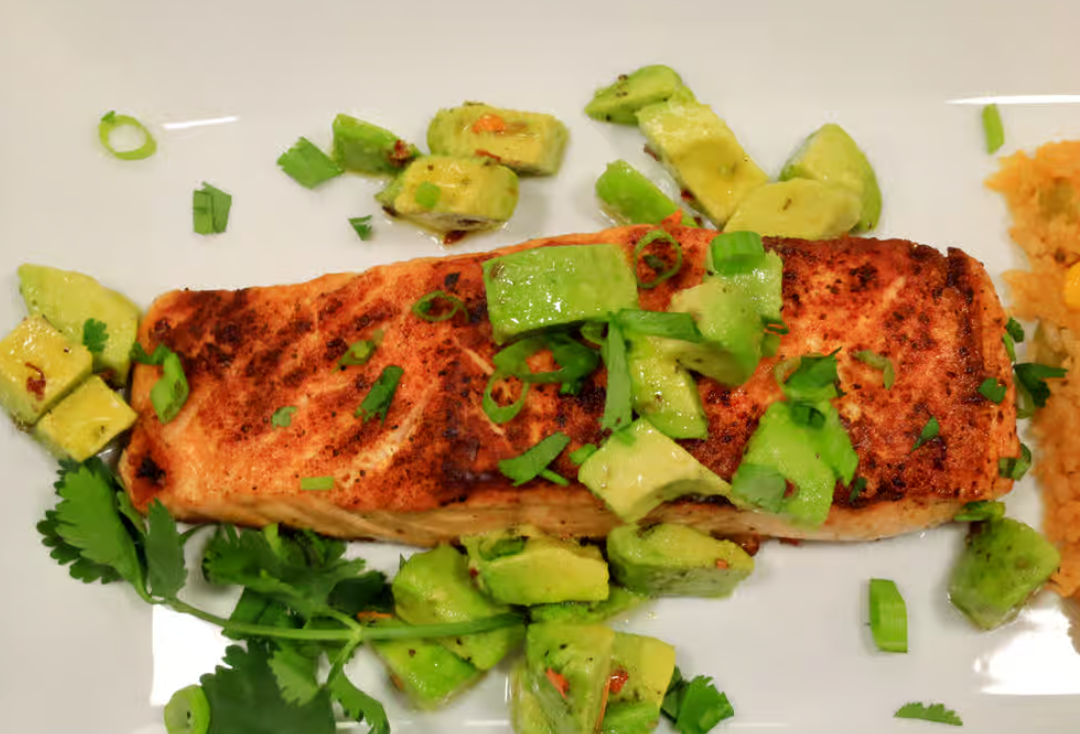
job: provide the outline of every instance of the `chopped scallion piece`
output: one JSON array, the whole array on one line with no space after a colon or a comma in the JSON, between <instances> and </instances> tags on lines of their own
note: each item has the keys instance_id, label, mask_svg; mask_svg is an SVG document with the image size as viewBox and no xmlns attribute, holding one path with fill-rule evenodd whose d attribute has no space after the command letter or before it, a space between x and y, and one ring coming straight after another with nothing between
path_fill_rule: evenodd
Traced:
<instances>
[{"instance_id":1,"label":"chopped scallion piece","mask_svg":"<svg viewBox=\"0 0 1080 734\"><path fill-rule=\"evenodd\" d=\"M364 422L378 415L381 423L385 424L386 417L404 370L400 367L393 364L385 367L354 415Z\"/></svg>"},{"instance_id":2,"label":"chopped scallion piece","mask_svg":"<svg viewBox=\"0 0 1080 734\"><path fill-rule=\"evenodd\" d=\"M836 384L839 382L837 355L839 348L828 355L814 354L805 355L798 360L796 369L788 375L790 364L784 366L784 370L779 364L775 373L783 391L791 400L813 402L832 399L842 395Z\"/></svg>"},{"instance_id":3,"label":"chopped scallion piece","mask_svg":"<svg viewBox=\"0 0 1080 734\"><path fill-rule=\"evenodd\" d=\"M869 591L870 625L875 643L879 649L885 652L904 653L908 652L908 642L906 604L895 583L891 580L879 579L870 579Z\"/></svg>"},{"instance_id":4,"label":"chopped scallion piece","mask_svg":"<svg viewBox=\"0 0 1080 734\"><path fill-rule=\"evenodd\" d=\"M1007 332L1002 335L1002 340L1009 358L1011 362L1015 363L1017 358L1015 343L1013 337Z\"/></svg>"},{"instance_id":5,"label":"chopped scallion piece","mask_svg":"<svg viewBox=\"0 0 1080 734\"><path fill-rule=\"evenodd\" d=\"M499 461L498 466L500 472L513 481L515 486L519 486L539 476L558 456L570 442L570 437L560 431L548 436L520 455L516 457Z\"/></svg>"},{"instance_id":6,"label":"chopped scallion piece","mask_svg":"<svg viewBox=\"0 0 1080 734\"><path fill-rule=\"evenodd\" d=\"M271 417L271 423L274 428L290 427L293 413L297 411L296 406L284 406L276 410Z\"/></svg>"},{"instance_id":7,"label":"chopped scallion piece","mask_svg":"<svg viewBox=\"0 0 1080 734\"><path fill-rule=\"evenodd\" d=\"M568 486L569 482L567 479L549 469L545 469L540 472L538 476L561 486Z\"/></svg>"},{"instance_id":8,"label":"chopped scallion piece","mask_svg":"<svg viewBox=\"0 0 1080 734\"><path fill-rule=\"evenodd\" d=\"M977 391L988 400L996 404L1001 404L1005 397L1007 390L1006 386L994 378L986 378L980 385Z\"/></svg>"},{"instance_id":9,"label":"chopped scallion piece","mask_svg":"<svg viewBox=\"0 0 1080 734\"><path fill-rule=\"evenodd\" d=\"M372 339L358 341L350 345L344 354L339 358L338 363L341 367L354 366L360 366L366 364L374 354L381 343L384 335L383 330L379 329L372 333Z\"/></svg>"},{"instance_id":10,"label":"chopped scallion piece","mask_svg":"<svg viewBox=\"0 0 1080 734\"><path fill-rule=\"evenodd\" d=\"M598 450L598 447L593 444L585 444L569 454L569 458L574 464L579 466L585 462L588 458Z\"/></svg>"},{"instance_id":11,"label":"chopped scallion piece","mask_svg":"<svg viewBox=\"0 0 1080 734\"><path fill-rule=\"evenodd\" d=\"M500 425L510 421L523 409L529 389L529 383L521 381L521 391L518 398L515 402L505 406L499 404L495 399L493 394L496 384L500 381L513 376L497 370L490 377L483 396L482 405L484 412L492 422Z\"/></svg>"},{"instance_id":12,"label":"chopped scallion piece","mask_svg":"<svg viewBox=\"0 0 1080 734\"><path fill-rule=\"evenodd\" d=\"M939 436L940 430L940 425L936 417L931 417L924 426L912 449L912 453L926 443Z\"/></svg>"},{"instance_id":13,"label":"chopped scallion piece","mask_svg":"<svg viewBox=\"0 0 1080 734\"><path fill-rule=\"evenodd\" d=\"M852 484L849 496L849 503L854 503L862 494L865 490L867 483L866 477L857 477Z\"/></svg>"},{"instance_id":14,"label":"chopped scallion piece","mask_svg":"<svg viewBox=\"0 0 1080 734\"><path fill-rule=\"evenodd\" d=\"M305 188L312 189L325 182L343 174L343 169L321 150L304 137L300 137L296 143L278 158L277 165L281 167L284 172Z\"/></svg>"},{"instance_id":15,"label":"chopped scallion piece","mask_svg":"<svg viewBox=\"0 0 1080 734\"><path fill-rule=\"evenodd\" d=\"M412 307L413 314L428 322L440 322L450 320L459 312L467 314L467 310L464 303L461 299L446 293L441 290L436 290L421 297ZM440 312L433 315L433 311Z\"/></svg>"},{"instance_id":16,"label":"chopped scallion piece","mask_svg":"<svg viewBox=\"0 0 1080 734\"><path fill-rule=\"evenodd\" d=\"M883 384L887 391L895 384L895 373L893 363L889 358L870 350L861 350L854 353L855 358L873 368L883 372Z\"/></svg>"},{"instance_id":17,"label":"chopped scallion piece","mask_svg":"<svg viewBox=\"0 0 1080 734\"><path fill-rule=\"evenodd\" d=\"M1037 409L1044 407L1051 394L1050 389L1044 380L1064 378L1068 371L1063 368L1057 368L1037 363L1018 363L1013 366L1018 390L1018 399L1017 418L1024 418L1031 417Z\"/></svg>"},{"instance_id":18,"label":"chopped scallion piece","mask_svg":"<svg viewBox=\"0 0 1080 734\"><path fill-rule=\"evenodd\" d=\"M149 157L156 152L157 145L155 140L145 126L135 118L125 115L118 115L113 110L103 116L99 123L99 139L103 146L115 157L122 160L141 160ZM118 150L111 144L111 135L115 129L127 126L135 128L143 137L143 142L140 147L129 150Z\"/></svg>"},{"instance_id":19,"label":"chopped scallion piece","mask_svg":"<svg viewBox=\"0 0 1080 734\"><path fill-rule=\"evenodd\" d=\"M441 198L441 188L437 185L429 181L424 181L418 186L414 195L415 202L420 206L426 209L432 209L437 206Z\"/></svg>"},{"instance_id":20,"label":"chopped scallion piece","mask_svg":"<svg viewBox=\"0 0 1080 734\"><path fill-rule=\"evenodd\" d=\"M656 256L645 255L645 264L655 271L656 275L650 280L644 280L637 275L637 282L639 287L645 289L652 289L674 276L680 271L683 261L683 251L680 243L666 231L661 229L656 229L647 233L637 242L634 252L634 263L635 272L645 249L654 243L661 242L673 249L675 253L675 262L670 267L666 267L666 261Z\"/></svg>"},{"instance_id":21,"label":"chopped scallion piece","mask_svg":"<svg viewBox=\"0 0 1080 734\"><path fill-rule=\"evenodd\" d=\"M1002 502L986 501L967 502L961 512L954 516L953 520L959 522L981 522L1003 518L1005 514L1005 506Z\"/></svg>"},{"instance_id":22,"label":"chopped scallion piece","mask_svg":"<svg viewBox=\"0 0 1080 734\"><path fill-rule=\"evenodd\" d=\"M131 350L131 359L141 364L163 367L162 375L150 390L151 402L161 423L167 423L174 419L186 402L189 394L189 388L179 356L163 344L159 344L152 355L146 353L140 342L136 341Z\"/></svg>"},{"instance_id":23,"label":"chopped scallion piece","mask_svg":"<svg viewBox=\"0 0 1080 734\"><path fill-rule=\"evenodd\" d=\"M756 267L766 255L761 237L758 233L742 231L719 234L711 241L708 254L707 268L712 274L731 275L748 272Z\"/></svg>"},{"instance_id":24,"label":"chopped scallion piece","mask_svg":"<svg viewBox=\"0 0 1080 734\"><path fill-rule=\"evenodd\" d=\"M946 708L942 703L927 705L915 702L904 705L894 714L894 718L913 719L955 726L963 726L962 720L956 712Z\"/></svg>"},{"instance_id":25,"label":"chopped scallion piece","mask_svg":"<svg viewBox=\"0 0 1080 734\"><path fill-rule=\"evenodd\" d=\"M1000 112L996 104L985 105L982 111L982 121L985 139L987 154L995 154L1004 144L1004 130Z\"/></svg>"},{"instance_id":26,"label":"chopped scallion piece","mask_svg":"<svg viewBox=\"0 0 1080 734\"><path fill-rule=\"evenodd\" d=\"M616 319L622 329L627 332L692 342L702 342L703 337L691 314L680 312L660 312L630 309L625 309L617 312Z\"/></svg>"},{"instance_id":27,"label":"chopped scallion piece","mask_svg":"<svg viewBox=\"0 0 1080 734\"><path fill-rule=\"evenodd\" d=\"M371 224L372 215L368 215L361 217L353 217L348 220L353 229L362 241L368 241L371 237L373 233L373 228Z\"/></svg>"},{"instance_id":28,"label":"chopped scallion piece","mask_svg":"<svg viewBox=\"0 0 1080 734\"><path fill-rule=\"evenodd\" d=\"M1025 340L1025 333L1021 324L1013 318L1010 318L1006 325L1006 331L1015 343L1023 343Z\"/></svg>"},{"instance_id":29,"label":"chopped scallion piece","mask_svg":"<svg viewBox=\"0 0 1080 734\"><path fill-rule=\"evenodd\" d=\"M625 341L620 327L614 321L609 323L608 334L602 350L602 357L607 369L607 381L605 409L601 422L601 428L616 431L630 425L632 418L632 382L627 357Z\"/></svg>"},{"instance_id":30,"label":"chopped scallion piece","mask_svg":"<svg viewBox=\"0 0 1080 734\"><path fill-rule=\"evenodd\" d=\"M999 458L999 476L1012 479L1018 481L1022 479L1030 468L1032 463L1032 455L1030 449L1025 445L1021 443L1021 457L1015 457Z\"/></svg>"},{"instance_id":31,"label":"chopped scallion piece","mask_svg":"<svg viewBox=\"0 0 1080 734\"><path fill-rule=\"evenodd\" d=\"M334 476L322 476L320 477L301 477L300 482L301 490L316 491L320 491L333 490L335 483Z\"/></svg>"},{"instance_id":32,"label":"chopped scallion piece","mask_svg":"<svg viewBox=\"0 0 1080 734\"><path fill-rule=\"evenodd\" d=\"M232 200L232 196L205 182L202 189L193 191L193 220L195 233L203 235L222 233L226 231L230 213Z\"/></svg>"}]
</instances>

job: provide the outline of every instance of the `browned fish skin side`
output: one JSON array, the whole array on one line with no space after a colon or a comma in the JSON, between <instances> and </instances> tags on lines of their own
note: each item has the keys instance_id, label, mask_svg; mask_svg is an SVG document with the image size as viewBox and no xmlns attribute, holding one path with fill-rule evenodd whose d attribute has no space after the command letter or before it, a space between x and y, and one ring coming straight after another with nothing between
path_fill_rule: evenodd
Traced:
<instances>
[{"instance_id":1,"label":"browned fish skin side","mask_svg":"<svg viewBox=\"0 0 1080 734\"><path fill-rule=\"evenodd\" d=\"M558 397L557 386L534 387L519 417L500 428L487 419L480 406L495 350L486 313L481 263L494 255L529 247L607 242L631 248L650 227L629 227L530 242L498 252L404 262L356 274L329 275L304 284L232 291L176 291L158 298L141 325L140 340L149 351L162 342L182 356L191 389L190 400L173 423L159 424L148 397L160 369L141 365L135 369L132 403L140 417L121 463L121 474L138 508L158 497L179 519L229 521L254 525L282 522L344 537L371 537L427 545L475 532L528 522L565 535L601 536L618 522L581 484L563 488L540 481L515 489L496 466L558 429L572 436L571 448L604 440L599 428L604 399L602 370L574 397ZM701 378L699 386L710 424L709 439L682 442L701 462L729 479L765 407L781 395L770 371L780 358L838 349L844 397L837 402L860 458L859 475L867 480L866 490L852 504L848 489L838 486L829 520L819 529L802 528L765 514L737 511L725 502L678 501L659 508L652 517L695 525L717 534L856 540L895 535L948 521L965 502L999 497L1012 487L997 475L998 458L1018 455L1011 367L1001 341L1005 315L982 265L955 249L944 254L906 241L849 238L825 242L768 240L784 259L784 317L790 328L776 358L764 360L752 380L735 390ZM700 283L706 247L715 232L677 227L671 230L684 248L684 267L676 277L640 296L643 309L664 310L676 290ZM405 373L384 425L354 417L354 412L385 365L403 366ZM418 297L439 288L464 300L469 316L431 324L410 314ZM386 336L369 364L340 369L336 362L352 342L370 337L379 328ZM896 385L886 392L880 373L851 357L865 348L890 357L897 369ZM1009 385L1006 401L995 406L976 392L987 376ZM301 477L334 476L335 489L324 492L300 490ZM921 429L932 416L940 421L940 437L912 452ZM273 428L270 416L282 406L295 406L291 427ZM554 468L569 478L577 472L564 453Z\"/></svg>"}]
</instances>

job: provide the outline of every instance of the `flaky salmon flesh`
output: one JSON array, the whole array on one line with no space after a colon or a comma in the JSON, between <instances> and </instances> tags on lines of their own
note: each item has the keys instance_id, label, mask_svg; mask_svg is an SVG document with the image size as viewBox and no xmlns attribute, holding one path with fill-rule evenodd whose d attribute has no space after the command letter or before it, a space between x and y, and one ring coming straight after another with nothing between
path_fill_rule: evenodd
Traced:
<instances>
[{"instance_id":1,"label":"flaky salmon flesh","mask_svg":"<svg viewBox=\"0 0 1080 734\"><path fill-rule=\"evenodd\" d=\"M157 419L149 395L161 368L136 366L131 401L139 417L120 465L123 481L138 509L158 498L177 519L261 526L278 522L346 538L373 538L427 546L466 535L528 523L562 536L602 537L620 521L582 485L559 486L539 479L517 488L497 468L498 461L520 454L552 432L563 431L573 441L551 468L569 478L577 473L567 454L584 444L601 444L606 375L599 369L576 396L559 396L558 385L534 385L520 415L500 427L481 410L496 348L487 314L481 263L510 251L558 245L616 244L632 254L635 243L653 227L639 226L536 240L502 250L397 263L356 274L330 274L302 284L224 291L172 291L156 300L140 326L139 339L148 353L161 343L181 356L191 394L177 418L164 425ZM764 359L748 383L733 389L701 377L697 382L709 425L708 439L680 441L696 459L729 481L766 406L782 397L772 369L781 359L837 350L843 396L836 403L858 455L863 492L837 486L828 521L816 529L795 525L778 516L736 509L723 498L686 498L663 504L647 520L689 524L718 536L757 536L857 541L895 535L947 522L966 502L994 499L1010 491L1012 482L999 476L998 459L1019 455L1011 366L1002 341L1006 317L983 266L959 250L940 251L906 241L847 238L820 242L766 238L766 246L783 257L783 317L789 327L776 357ZM665 310L674 292L701 283L712 230L671 227L685 254L679 274L640 296L643 309ZM390 364L405 371L384 423L353 416L379 374ZM462 299L468 313L437 324L420 319L410 311L417 299L438 289ZM382 329L382 342L368 364L341 368L337 362L352 343L369 338ZM881 372L853 358L862 349L891 358L897 382L886 391ZM977 388L989 377L1009 386L1001 405L982 398ZM334 477L334 488L323 492L300 489L305 477ZM940 424L940 436L912 451L931 416ZM289 427L274 427L270 418L281 407L295 406Z\"/></svg>"}]
</instances>

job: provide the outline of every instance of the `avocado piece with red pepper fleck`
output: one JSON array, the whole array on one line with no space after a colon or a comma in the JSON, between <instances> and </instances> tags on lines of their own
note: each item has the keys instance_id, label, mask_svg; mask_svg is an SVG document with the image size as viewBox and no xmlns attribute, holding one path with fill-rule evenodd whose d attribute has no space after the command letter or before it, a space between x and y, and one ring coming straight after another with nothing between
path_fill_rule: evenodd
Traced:
<instances>
[{"instance_id":1,"label":"avocado piece with red pepper fleck","mask_svg":"<svg viewBox=\"0 0 1080 734\"><path fill-rule=\"evenodd\" d=\"M540 702L543 711L559 734L575 734L597 730L601 721L612 668L612 655L616 633L605 626L555 623L532 624L527 631L526 658L528 682Z\"/></svg>"},{"instance_id":2,"label":"avocado piece with red pepper fleck","mask_svg":"<svg viewBox=\"0 0 1080 734\"><path fill-rule=\"evenodd\" d=\"M412 703L420 709L428 710L440 707L477 681L483 675L479 670L434 640L413 639L409 640L384 640L371 642L373 650L386 666L395 685L404 692ZM394 627L403 625L398 619L376 621L374 627Z\"/></svg>"},{"instance_id":3,"label":"avocado piece with red pepper fleck","mask_svg":"<svg viewBox=\"0 0 1080 734\"><path fill-rule=\"evenodd\" d=\"M437 113L428 128L428 144L433 154L440 154L462 157L476 156L489 158L525 175L554 175L560 167L568 138L567 128L561 121L549 114L503 109L480 103L470 102L458 107L443 109Z\"/></svg>"}]
</instances>

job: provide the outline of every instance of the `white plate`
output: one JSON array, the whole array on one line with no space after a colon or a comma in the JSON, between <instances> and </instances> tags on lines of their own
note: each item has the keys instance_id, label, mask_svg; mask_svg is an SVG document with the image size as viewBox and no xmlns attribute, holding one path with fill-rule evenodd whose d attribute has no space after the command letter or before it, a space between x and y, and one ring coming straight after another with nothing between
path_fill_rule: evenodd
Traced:
<instances>
[{"instance_id":1,"label":"white plate","mask_svg":"<svg viewBox=\"0 0 1080 734\"><path fill-rule=\"evenodd\" d=\"M594 230L605 226L590 193L605 163L620 156L658 175L635 130L590 122L581 111L594 88L643 63L668 62L729 122L756 160L773 173L803 136L825 121L838 120L868 149L885 191L885 213L878 234L968 249L997 274L1017 262L1002 202L981 187L995 163L983 151L978 107L949 101L987 95L1077 93L1075 50L1080 4L910 1L891 8L865 0L814 3L548 2L312 2L192 0L177 3L4 0L0 10L0 332L14 326L23 313L13 275L18 263L32 261L88 272L147 306L156 294L178 287L231 287L299 281L320 274L445 251L409 226L388 222L372 201L377 182L345 176L317 192L306 192L278 171L274 159L301 134L326 146L333 114L351 111L421 143L432 112L468 99L555 113L573 129L566 164L556 179L523 181L521 207L508 229L465 241L455 251L493 248L539 235ZM1059 600L1045 593L1015 624L993 633L978 634L950 607L943 594L947 572L962 540L959 528L950 528L857 547L767 545L758 557L759 571L730 601L663 601L634 617L629 627L676 643L684 670L713 675L738 709L723 731L775 728L799 732L915 731L928 725L891 719L905 701L944 701L976 732L1074 732L1080 719L1080 665ZM0 420L0 464L6 476L0 500L0 719L6 732L161 733L159 704L216 662L220 642L204 628L152 613L124 587L81 586L48 558L33 529L51 496L53 462L27 437ZM389 703L396 732L508 731L500 675L442 714L420 715L404 712L371 661L358 665L357 678ZM896 657L872 652L865 621L865 586L871 575L896 579L911 610L911 654ZM1055 104L1002 106L1009 150L1080 134L1080 106ZM112 160L97 145L96 121L113 108L145 120L159 139L159 154L141 163ZM228 233L204 239L191 233L190 192L206 180L235 196ZM1035 487L1026 480L1009 500L1011 512L1034 523L1039 511ZM375 213L376 240L358 242L346 218ZM362 547L377 566L391 568L398 549Z\"/></svg>"}]
</instances>

